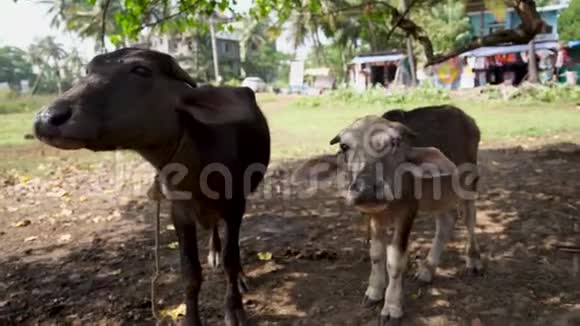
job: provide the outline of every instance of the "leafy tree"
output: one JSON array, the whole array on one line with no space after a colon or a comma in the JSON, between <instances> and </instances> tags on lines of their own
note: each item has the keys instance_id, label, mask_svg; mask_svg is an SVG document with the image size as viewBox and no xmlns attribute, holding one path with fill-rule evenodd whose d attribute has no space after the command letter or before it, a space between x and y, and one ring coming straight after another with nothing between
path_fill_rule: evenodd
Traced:
<instances>
[{"instance_id":1,"label":"leafy tree","mask_svg":"<svg viewBox=\"0 0 580 326\"><path fill-rule=\"evenodd\" d=\"M580 0L572 0L570 3L568 8L561 13L558 20L558 30L559 36L561 41L567 41L580 40Z\"/></svg>"},{"instance_id":2,"label":"leafy tree","mask_svg":"<svg viewBox=\"0 0 580 326\"><path fill-rule=\"evenodd\" d=\"M325 62L320 61L318 57L314 52L310 52L307 58L306 63L307 67L314 68L324 66L328 67L330 70L330 74L337 79L338 83L346 80L346 69L348 64L352 59L354 55L347 55L344 50L342 46L338 43L334 43L329 45L324 46L324 51L326 58Z\"/></svg>"},{"instance_id":3,"label":"leafy tree","mask_svg":"<svg viewBox=\"0 0 580 326\"><path fill-rule=\"evenodd\" d=\"M438 53L451 49L455 49L469 43L472 37L470 21L465 12L465 7L461 0L448 0L445 2L439 3L430 8L420 9L414 17L424 27L432 42L434 51Z\"/></svg>"},{"instance_id":4,"label":"leafy tree","mask_svg":"<svg viewBox=\"0 0 580 326\"><path fill-rule=\"evenodd\" d=\"M249 16L246 16L233 28L238 31L240 35L240 58L242 65L242 75L245 76L246 72L244 69L248 57L254 57L259 53L260 49L266 46L271 46L275 43L275 38L279 35L279 31L272 28L268 20L257 20Z\"/></svg>"},{"instance_id":5,"label":"leafy tree","mask_svg":"<svg viewBox=\"0 0 580 326\"><path fill-rule=\"evenodd\" d=\"M333 16L342 15L354 17L367 27L362 32L363 38L369 39L371 50L380 47L393 35L392 30L399 29L405 36L409 36L422 45L428 64L439 63L459 54L481 46L489 46L509 42L526 45L537 34L547 31L547 26L538 13L535 0L483 0L495 14L504 14L508 7L512 7L516 14L520 16L522 23L513 29L502 30L480 37L474 37L469 43L455 49L447 50L439 55L435 53L432 42L426 30L412 18L412 13L418 10L428 8L444 1L442 0L412 0L406 10L400 10L389 0L340 0L336 1L326 0L255 0L251 9L252 16L259 18L269 17L274 13L280 23L288 22L295 14L302 15L301 23L314 32L322 25L319 20L329 19ZM67 0L93 6L100 5L102 21L102 25L106 26L108 12L114 2L121 1L121 11L114 14L116 21L122 33L110 35L112 41L119 42L126 36L136 38L144 29L158 26L162 30L168 26L174 26L182 30L203 26L207 24L202 18L219 11L231 10L235 0L199 0L195 1L177 0ZM107 30L106 33L115 33Z\"/></svg>"},{"instance_id":6,"label":"leafy tree","mask_svg":"<svg viewBox=\"0 0 580 326\"><path fill-rule=\"evenodd\" d=\"M7 82L10 88L14 90L20 90L22 80L32 80L34 76L32 69L32 65L28 60L26 52L21 49L14 47L10 47L0 47L0 82Z\"/></svg>"},{"instance_id":7,"label":"leafy tree","mask_svg":"<svg viewBox=\"0 0 580 326\"><path fill-rule=\"evenodd\" d=\"M289 59L288 55L277 51L274 44L270 43L262 46L249 54L247 60L242 64L247 76L256 76L261 77L264 81L269 83L274 81L281 77L284 78L287 76L281 76L284 70L284 66L286 66Z\"/></svg>"},{"instance_id":8,"label":"leafy tree","mask_svg":"<svg viewBox=\"0 0 580 326\"><path fill-rule=\"evenodd\" d=\"M36 67L39 72L33 87L32 92L35 93L41 85L40 82L44 81L45 86L52 83L56 84L56 90L60 94L63 90L63 61L68 55L61 44L57 42L54 37L49 36L39 40L37 43L30 45L28 52L31 63ZM45 87L50 91L52 90L51 87Z\"/></svg>"},{"instance_id":9,"label":"leafy tree","mask_svg":"<svg viewBox=\"0 0 580 326\"><path fill-rule=\"evenodd\" d=\"M39 3L50 4L48 14L52 16L51 21L51 25L58 28L62 27L66 30L75 32L82 37L91 38L95 40L95 51L104 51L106 35L110 35L117 46L121 47L126 45L125 38L118 36L123 32L116 19L116 15L122 15L122 0L41 0Z\"/></svg>"}]
</instances>

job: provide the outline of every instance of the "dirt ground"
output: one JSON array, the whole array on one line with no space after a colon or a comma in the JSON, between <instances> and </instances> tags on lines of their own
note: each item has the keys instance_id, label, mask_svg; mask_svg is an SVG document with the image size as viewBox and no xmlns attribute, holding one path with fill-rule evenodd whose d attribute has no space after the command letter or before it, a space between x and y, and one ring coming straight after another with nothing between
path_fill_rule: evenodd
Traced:
<instances>
[{"instance_id":1,"label":"dirt ground","mask_svg":"<svg viewBox=\"0 0 580 326\"><path fill-rule=\"evenodd\" d=\"M150 310L149 284L153 269L153 205L144 195L153 171L139 160L120 154L95 165L80 167L65 159L47 163L47 177L3 175L0 181L0 325L154 325ZM413 230L409 264L405 285L406 325L476 325L475 319L486 325L557 325L560 318L580 309L580 276L574 276L572 255L554 248L555 243L579 243L580 234L574 232L574 223L580 224L580 146L557 139L546 141L528 140L525 147L512 143L486 143L480 153L484 173L478 207L477 235L484 255L485 274L477 277L464 275L463 253L466 235L462 220L457 223L455 237L444 255L442 264L432 285L421 286L412 278L420 258L426 255L434 232L434 220L426 216L417 221ZM244 298L246 309L256 325L376 325L378 310L366 309L359 304L363 296L370 267L366 242L366 225L364 217L344 207L334 192L319 192L306 199L284 193L287 168L299 163L273 162L265 188L272 192L261 191L252 198L242 229L242 257L253 288ZM172 245L176 240L165 212L163 216L161 306L168 307L181 303L178 253ZM210 270L204 262L205 281L202 288L201 310L207 325L222 325L224 281L222 272ZM205 257L207 231L202 231L201 257ZM260 260L257 253L272 253L272 260Z\"/></svg>"}]
</instances>

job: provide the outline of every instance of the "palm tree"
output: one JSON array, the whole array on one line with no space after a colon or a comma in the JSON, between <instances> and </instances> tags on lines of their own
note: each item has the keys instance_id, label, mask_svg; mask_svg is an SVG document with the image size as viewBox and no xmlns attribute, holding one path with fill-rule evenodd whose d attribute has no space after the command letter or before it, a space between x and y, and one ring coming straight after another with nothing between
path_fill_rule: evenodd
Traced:
<instances>
[{"instance_id":1,"label":"palm tree","mask_svg":"<svg viewBox=\"0 0 580 326\"><path fill-rule=\"evenodd\" d=\"M245 72L243 67L246 62L249 55L260 48L274 42L274 38L272 34L272 30L268 21L259 21L256 19L246 15L237 26L240 33L240 58L242 65L242 76L245 77Z\"/></svg>"},{"instance_id":2,"label":"palm tree","mask_svg":"<svg viewBox=\"0 0 580 326\"><path fill-rule=\"evenodd\" d=\"M74 81L78 79L83 73L85 66L85 62L81 56L76 48L72 49L66 58L64 64L64 70L66 74L67 81Z\"/></svg>"},{"instance_id":3,"label":"palm tree","mask_svg":"<svg viewBox=\"0 0 580 326\"><path fill-rule=\"evenodd\" d=\"M65 30L76 32L79 36L96 39L95 48L96 51L103 51L105 46L104 41L106 34L120 34L122 29L116 22L115 15L122 11L122 5L121 0L96 0L92 6L90 2L81 0L41 0L40 3L51 4L48 14L52 15L51 26L59 28L63 26ZM124 46L124 39L117 46ZM105 22L103 31L103 18ZM103 14L106 9L106 15Z\"/></svg>"},{"instance_id":4,"label":"palm tree","mask_svg":"<svg viewBox=\"0 0 580 326\"><path fill-rule=\"evenodd\" d=\"M61 64L64 58L66 58L68 54L63 48L62 44L58 43L52 35L39 40L36 44L32 44L29 48L29 54L31 62L38 68L39 72L37 79L34 84L32 91L33 94L36 91L40 81L44 77L48 77L48 74L52 74L56 80L58 92L62 93L62 87Z\"/></svg>"}]
</instances>

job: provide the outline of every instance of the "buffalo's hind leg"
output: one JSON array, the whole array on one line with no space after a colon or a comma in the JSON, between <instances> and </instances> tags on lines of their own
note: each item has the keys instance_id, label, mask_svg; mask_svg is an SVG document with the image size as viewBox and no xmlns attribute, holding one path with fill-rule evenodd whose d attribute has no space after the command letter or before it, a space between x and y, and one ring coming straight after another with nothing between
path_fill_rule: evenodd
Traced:
<instances>
[{"instance_id":1,"label":"buffalo's hind leg","mask_svg":"<svg viewBox=\"0 0 580 326\"><path fill-rule=\"evenodd\" d=\"M210 236L208 247L208 264L211 268L216 269L221 265L221 254L222 248L221 241L219 233L219 225L217 222L212 229L212 232ZM240 259L240 270L238 280L238 284L241 292L244 294L248 292L250 288L248 279L245 274Z\"/></svg>"},{"instance_id":2,"label":"buffalo's hind leg","mask_svg":"<svg viewBox=\"0 0 580 326\"><path fill-rule=\"evenodd\" d=\"M196 228L194 218L190 215L192 210L188 208L186 204L173 202L172 207L171 215L179 243L181 263L182 274L186 287L186 305L187 311L185 321L185 325L190 326L200 326L201 324L198 307L198 299L202 281L202 271L198 255Z\"/></svg>"},{"instance_id":3,"label":"buffalo's hind leg","mask_svg":"<svg viewBox=\"0 0 580 326\"><path fill-rule=\"evenodd\" d=\"M239 286L239 277L241 273L241 264L239 242L239 235L242 218L245 210L245 200L240 200L239 202L229 203L224 217L225 223L225 245L222 251L223 260L223 264L226 276L225 318L225 322L226 326L238 326L247 325L247 320L242 301L242 295Z\"/></svg>"},{"instance_id":4,"label":"buffalo's hind leg","mask_svg":"<svg viewBox=\"0 0 580 326\"><path fill-rule=\"evenodd\" d=\"M480 275L483 271L483 267L481 262L479 245L475 236L476 216L476 211L475 202L472 200L464 200L460 203L459 210L464 219L468 234L466 250L466 269L468 274L475 275Z\"/></svg>"},{"instance_id":5,"label":"buffalo's hind leg","mask_svg":"<svg viewBox=\"0 0 580 326\"><path fill-rule=\"evenodd\" d=\"M428 256L421 264L416 276L418 280L424 283L430 283L432 280L437 268L440 264L442 252L443 252L448 241L452 238L455 222L455 217L448 212L445 212L436 217L436 230Z\"/></svg>"}]
</instances>

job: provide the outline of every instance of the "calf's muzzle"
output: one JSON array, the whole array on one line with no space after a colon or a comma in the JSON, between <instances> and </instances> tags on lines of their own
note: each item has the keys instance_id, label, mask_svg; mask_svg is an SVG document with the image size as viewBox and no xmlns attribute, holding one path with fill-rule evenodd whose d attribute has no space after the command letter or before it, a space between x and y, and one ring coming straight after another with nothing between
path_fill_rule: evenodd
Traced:
<instances>
[{"instance_id":1,"label":"calf's muzzle","mask_svg":"<svg viewBox=\"0 0 580 326\"><path fill-rule=\"evenodd\" d=\"M383 179L378 179L372 175L365 175L356 177L349 187L346 194L346 198L347 204L359 207L383 207L387 202L389 197L388 196L390 189L389 185Z\"/></svg>"}]
</instances>

